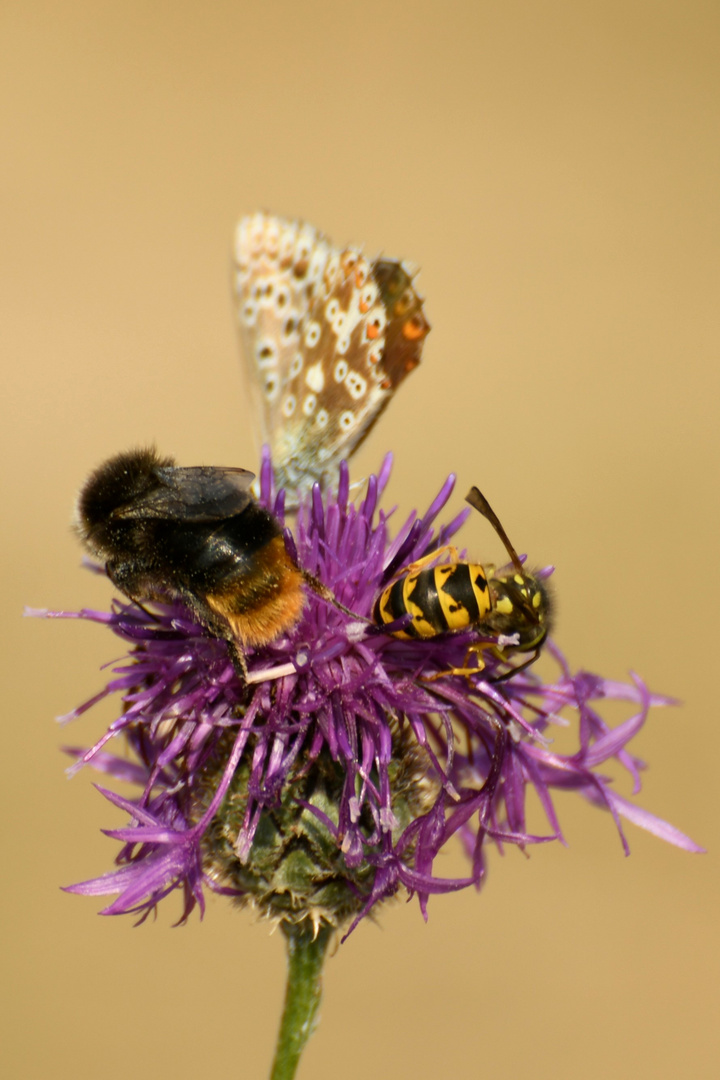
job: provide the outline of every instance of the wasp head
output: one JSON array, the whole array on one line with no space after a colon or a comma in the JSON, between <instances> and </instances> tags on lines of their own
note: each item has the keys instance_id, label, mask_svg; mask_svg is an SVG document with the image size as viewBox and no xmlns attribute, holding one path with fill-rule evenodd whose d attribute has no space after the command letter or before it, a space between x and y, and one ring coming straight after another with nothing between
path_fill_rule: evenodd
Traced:
<instances>
[{"instance_id":1,"label":"wasp head","mask_svg":"<svg viewBox=\"0 0 720 1080\"><path fill-rule=\"evenodd\" d=\"M518 640L511 648L521 651L530 651L542 645L550 629L552 610L551 600L545 582L530 574L511 572L490 577L489 585L493 601L493 610L485 619L486 624L499 633L507 636L516 635Z\"/></svg>"}]
</instances>

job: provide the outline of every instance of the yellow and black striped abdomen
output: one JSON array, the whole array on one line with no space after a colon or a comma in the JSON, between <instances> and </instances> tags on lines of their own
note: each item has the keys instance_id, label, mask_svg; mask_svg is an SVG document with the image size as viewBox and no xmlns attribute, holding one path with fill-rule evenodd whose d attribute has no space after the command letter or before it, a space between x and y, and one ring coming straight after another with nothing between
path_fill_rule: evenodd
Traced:
<instances>
[{"instance_id":1,"label":"yellow and black striped abdomen","mask_svg":"<svg viewBox=\"0 0 720 1080\"><path fill-rule=\"evenodd\" d=\"M381 595L375 607L375 620L382 625L387 625L407 614L412 615L412 622L403 630L397 632L396 636L406 638L429 638L449 630L458 630L479 623L492 606L486 573L482 565L459 562L409 572L387 587Z\"/></svg>"}]
</instances>

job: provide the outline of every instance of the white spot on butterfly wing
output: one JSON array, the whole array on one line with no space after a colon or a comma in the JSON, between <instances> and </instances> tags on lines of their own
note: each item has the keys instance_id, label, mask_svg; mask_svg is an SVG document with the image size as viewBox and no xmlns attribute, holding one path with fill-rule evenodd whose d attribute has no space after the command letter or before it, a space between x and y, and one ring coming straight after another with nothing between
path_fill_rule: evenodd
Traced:
<instances>
[{"instance_id":1,"label":"white spot on butterfly wing","mask_svg":"<svg viewBox=\"0 0 720 1080\"><path fill-rule=\"evenodd\" d=\"M248 329L254 327L257 317L257 306L254 300L248 298L240 308L240 323Z\"/></svg>"},{"instance_id":2,"label":"white spot on butterfly wing","mask_svg":"<svg viewBox=\"0 0 720 1080\"><path fill-rule=\"evenodd\" d=\"M266 279L262 284L257 301L259 307L265 309L274 309L275 303L275 288L276 282L271 279Z\"/></svg>"},{"instance_id":3,"label":"white spot on butterfly wing","mask_svg":"<svg viewBox=\"0 0 720 1080\"><path fill-rule=\"evenodd\" d=\"M295 378L299 374L302 369L304 364L304 360L302 352L297 352L292 360L289 373L291 378Z\"/></svg>"},{"instance_id":4,"label":"white spot on butterfly wing","mask_svg":"<svg viewBox=\"0 0 720 1080\"><path fill-rule=\"evenodd\" d=\"M347 362L343 359L341 359L334 365L333 376L336 383L342 383L346 378L349 370Z\"/></svg>"},{"instance_id":5,"label":"white spot on butterfly wing","mask_svg":"<svg viewBox=\"0 0 720 1080\"><path fill-rule=\"evenodd\" d=\"M367 311L376 303L380 292L374 282L370 282L363 288L360 299L360 309Z\"/></svg>"},{"instance_id":6,"label":"white spot on butterfly wing","mask_svg":"<svg viewBox=\"0 0 720 1080\"><path fill-rule=\"evenodd\" d=\"M373 345L367 353L368 370L371 378L376 382L383 382L386 376L381 363L383 352L384 338L380 338Z\"/></svg>"},{"instance_id":7,"label":"white spot on butterfly wing","mask_svg":"<svg viewBox=\"0 0 720 1080\"><path fill-rule=\"evenodd\" d=\"M375 305L368 313L364 331L366 341L372 342L383 335L387 322L387 317L383 305Z\"/></svg>"},{"instance_id":8,"label":"white spot on butterfly wing","mask_svg":"<svg viewBox=\"0 0 720 1080\"><path fill-rule=\"evenodd\" d=\"M289 309L291 301L291 291L288 283L281 280L275 289L274 296L274 302L276 311L279 316L285 318Z\"/></svg>"},{"instance_id":9,"label":"white spot on butterfly wing","mask_svg":"<svg viewBox=\"0 0 720 1080\"><path fill-rule=\"evenodd\" d=\"M293 257L295 275L299 278L307 276L311 257L315 246L315 230L309 224L304 224L300 229L298 234Z\"/></svg>"},{"instance_id":10,"label":"white spot on butterfly wing","mask_svg":"<svg viewBox=\"0 0 720 1080\"><path fill-rule=\"evenodd\" d=\"M354 371L349 371L345 381L350 394L353 399L358 400L365 396L367 389L367 381L358 373Z\"/></svg>"},{"instance_id":11,"label":"white spot on butterfly wing","mask_svg":"<svg viewBox=\"0 0 720 1080\"><path fill-rule=\"evenodd\" d=\"M307 370L305 377L305 381L307 385L314 393L319 394L323 391L325 383L325 374L322 362L319 361Z\"/></svg>"},{"instance_id":12,"label":"white spot on butterfly wing","mask_svg":"<svg viewBox=\"0 0 720 1080\"><path fill-rule=\"evenodd\" d=\"M281 223L279 219L272 217L267 219L265 229L265 249L269 256L276 260L279 252L279 243L281 231Z\"/></svg>"},{"instance_id":13,"label":"white spot on butterfly wing","mask_svg":"<svg viewBox=\"0 0 720 1080\"><path fill-rule=\"evenodd\" d=\"M265 396L269 402L275 401L279 393L279 380L277 375L273 374L266 377L264 385L264 390Z\"/></svg>"},{"instance_id":14,"label":"white spot on butterfly wing","mask_svg":"<svg viewBox=\"0 0 720 1080\"><path fill-rule=\"evenodd\" d=\"M320 324L316 321L312 320L307 323L304 333L304 344L307 349L313 349L319 342L321 335L321 329Z\"/></svg>"},{"instance_id":15,"label":"white spot on butterfly wing","mask_svg":"<svg viewBox=\"0 0 720 1080\"><path fill-rule=\"evenodd\" d=\"M296 309L290 309L287 313L282 323L281 342L281 346L291 346L297 344L299 314Z\"/></svg>"},{"instance_id":16,"label":"white spot on butterfly wing","mask_svg":"<svg viewBox=\"0 0 720 1080\"><path fill-rule=\"evenodd\" d=\"M281 227L280 239L278 247L278 260L281 267L286 266L291 262L295 246L297 234L297 228L296 224L282 220Z\"/></svg>"},{"instance_id":17,"label":"white spot on butterfly wing","mask_svg":"<svg viewBox=\"0 0 720 1080\"><path fill-rule=\"evenodd\" d=\"M278 353L278 347L275 341L270 339L257 341L256 352L256 361L258 366L261 370L274 367L277 363Z\"/></svg>"},{"instance_id":18,"label":"white spot on butterfly wing","mask_svg":"<svg viewBox=\"0 0 720 1080\"><path fill-rule=\"evenodd\" d=\"M312 252L308 273L308 278L317 290L321 282L327 259L327 246L321 248L317 248Z\"/></svg>"}]
</instances>

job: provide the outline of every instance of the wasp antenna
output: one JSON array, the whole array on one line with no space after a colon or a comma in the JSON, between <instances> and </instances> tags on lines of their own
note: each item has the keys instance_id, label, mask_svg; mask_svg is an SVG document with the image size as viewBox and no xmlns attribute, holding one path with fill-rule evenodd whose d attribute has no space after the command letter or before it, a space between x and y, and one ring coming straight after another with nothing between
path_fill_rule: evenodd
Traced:
<instances>
[{"instance_id":1,"label":"wasp antenna","mask_svg":"<svg viewBox=\"0 0 720 1080\"><path fill-rule=\"evenodd\" d=\"M525 579L526 576L521 562L517 554L496 514L485 497L476 486L473 486L466 497L467 502L488 520L502 541L518 573Z\"/></svg>"}]
</instances>

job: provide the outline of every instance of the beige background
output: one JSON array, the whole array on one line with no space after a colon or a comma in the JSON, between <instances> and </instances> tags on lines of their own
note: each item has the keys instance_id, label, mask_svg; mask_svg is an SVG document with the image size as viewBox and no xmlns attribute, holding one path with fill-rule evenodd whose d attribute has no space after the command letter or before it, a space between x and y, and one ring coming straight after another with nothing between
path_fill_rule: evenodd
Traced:
<instances>
[{"instance_id":1,"label":"beige background","mask_svg":"<svg viewBox=\"0 0 720 1080\"><path fill-rule=\"evenodd\" d=\"M57 887L109 869L116 845L98 832L122 821L81 776L68 784L58 743L91 740L114 714L105 707L62 734L52 720L101 686L99 665L117 655L116 643L94 626L20 620L23 603L70 608L108 602L108 586L83 572L68 524L74 492L91 466L110 453L152 439L184 463L257 463L239 371L228 286L230 237L236 216L259 206L309 219L339 242L354 241L420 262L432 331L424 360L356 461L356 476L375 466L388 445L398 453L391 495L405 511L428 502L449 470L486 490L519 548L557 565L558 639L573 662L621 678L633 666L655 688L685 699L682 709L658 711L636 744L651 764L641 801L711 849L693 857L629 827L633 856L625 860L609 817L568 797L557 800L570 844L493 858L487 890L432 900L428 927L414 905L397 904L357 932L328 965L322 1023L301 1070L302 1077L545 1078L715 1077L718 1070L718 482L718 7L688 0L359 3L6 3L0 12L3 440L5 702L2 925L7 945L2 1002L4 1076L36 1078L263 1077L267 1073L283 989L282 941L218 899L203 922L172 930L174 898L149 925L96 917L98 901L65 895ZM478 558L500 555L489 529L474 521L463 537ZM442 860L442 873L463 872L457 852Z\"/></svg>"}]
</instances>

